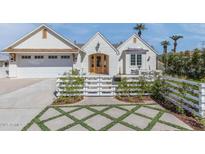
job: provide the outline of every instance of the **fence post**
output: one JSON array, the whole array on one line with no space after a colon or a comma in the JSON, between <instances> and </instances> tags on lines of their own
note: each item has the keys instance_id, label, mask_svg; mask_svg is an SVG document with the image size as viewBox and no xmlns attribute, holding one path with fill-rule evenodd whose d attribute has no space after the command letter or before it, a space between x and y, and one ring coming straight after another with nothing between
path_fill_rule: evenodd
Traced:
<instances>
[{"instance_id":1,"label":"fence post","mask_svg":"<svg viewBox=\"0 0 205 154\"><path fill-rule=\"evenodd\" d=\"M199 112L200 116L204 118L205 116L205 83L200 83L199 90Z\"/></svg>"}]
</instances>

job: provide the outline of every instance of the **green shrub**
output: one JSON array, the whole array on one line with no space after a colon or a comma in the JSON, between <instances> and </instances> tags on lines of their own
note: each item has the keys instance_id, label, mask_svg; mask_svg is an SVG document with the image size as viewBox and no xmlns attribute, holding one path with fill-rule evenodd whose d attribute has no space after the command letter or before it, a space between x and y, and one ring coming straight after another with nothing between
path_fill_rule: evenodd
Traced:
<instances>
[{"instance_id":1,"label":"green shrub","mask_svg":"<svg viewBox=\"0 0 205 154\"><path fill-rule=\"evenodd\" d=\"M176 76L190 79L199 80L204 80L205 78L205 51L200 51L199 49L195 49L192 53L188 51L187 52L175 53L170 53L162 56L161 61L163 62L166 69L164 70L165 74L171 75L172 76Z\"/></svg>"},{"instance_id":2,"label":"green shrub","mask_svg":"<svg viewBox=\"0 0 205 154\"><path fill-rule=\"evenodd\" d=\"M150 88L152 93L152 96L156 99L160 100L161 101L165 101L165 99L163 95L167 95L169 94L169 90L167 85L166 84L165 80L160 76L157 76L154 81Z\"/></svg>"}]
</instances>

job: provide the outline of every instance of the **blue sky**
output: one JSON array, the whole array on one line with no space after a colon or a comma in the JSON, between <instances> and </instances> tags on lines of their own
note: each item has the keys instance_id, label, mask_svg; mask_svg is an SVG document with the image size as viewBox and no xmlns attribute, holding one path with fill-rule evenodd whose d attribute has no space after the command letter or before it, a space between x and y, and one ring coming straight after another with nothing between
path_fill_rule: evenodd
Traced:
<instances>
[{"instance_id":1,"label":"blue sky","mask_svg":"<svg viewBox=\"0 0 205 154\"><path fill-rule=\"evenodd\" d=\"M160 42L165 39L170 41L171 45L168 50L171 50L173 45L172 44L172 40L168 37L174 34L184 35L184 38L179 41L178 48L180 50L184 50L198 48L202 48L201 41L205 41L205 24L188 24L190 23L179 24L171 23L173 24L160 23L156 24L152 23L146 24L147 29L143 33L142 38L144 39L151 45L160 53L162 52L162 48ZM46 24L57 32L65 37L70 39L74 41L75 39L79 43L84 43L93 35L98 31L102 33L110 42L114 43L118 43L125 40L135 32L133 29L136 23L108 23L110 24L102 23L93 23L83 24L77 23L53 24L49 23L51 24ZM0 48L1 50L24 35L31 31L41 24L25 24L0 24Z\"/></svg>"}]
</instances>

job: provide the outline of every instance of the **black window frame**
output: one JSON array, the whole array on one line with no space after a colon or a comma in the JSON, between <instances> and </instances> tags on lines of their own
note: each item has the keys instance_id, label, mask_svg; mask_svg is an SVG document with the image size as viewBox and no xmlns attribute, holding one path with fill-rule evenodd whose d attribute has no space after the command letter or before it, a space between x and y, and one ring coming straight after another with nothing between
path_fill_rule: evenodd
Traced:
<instances>
[{"instance_id":1,"label":"black window frame","mask_svg":"<svg viewBox=\"0 0 205 154\"><path fill-rule=\"evenodd\" d=\"M136 66L136 54L130 54L130 65L132 66ZM133 58L133 56L134 56L134 57ZM133 62L133 60L134 60L134 61Z\"/></svg>"},{"instance_id":2,"label":"black window frame","mask_svg":"<svg viewBox=\"0 0 205 154\"><path fill-rule=\"evenodd\" d=\"M70 56L68 55L63 55L62 54L61 59L70 59Z\"/></svg>"},{"instance_id":3,"label":"black window frame","mask_svg":"<svg viewBox=\"0 0 205 154\"><path fill-rule=\"evenodd\" d=\"M31 56L27 55L23 55L22 54L21 59L31 59Z\"/></svg>"},{"instance_id":4,"label":"black window frame","mask_svg":"<svg viewBox=\"0 0 205 154\"><path fill-rule=\"evenodd\" d=\"M58 56L56 55L50 55L49 54L48 59L58 59Z\"/></svg>"},{"instance_id":5,"label":"black window frame","mask_svg":"<svg viewBox=\"0 0 205 154\"><path fill-rule=\"evenodd\" d=\"M142 55L141 54L137 54L137 66L141 66L142 64Z\"/></svg>"},{"instance_id":6,"label":"black window frame","mask_svg":"<svg viewBox=\"0 0 205 154\"><path fill-rule=\"evenodd\" d=\"M35 57L34 55L34 59L44 59L44 56L40 55L36 55Z\"/></svg>"}]
</instances>

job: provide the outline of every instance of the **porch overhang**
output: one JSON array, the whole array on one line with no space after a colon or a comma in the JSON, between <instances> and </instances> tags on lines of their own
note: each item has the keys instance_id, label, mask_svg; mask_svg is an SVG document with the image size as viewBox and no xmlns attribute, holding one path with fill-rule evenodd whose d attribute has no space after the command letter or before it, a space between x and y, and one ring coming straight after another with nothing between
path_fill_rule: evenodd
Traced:
<instances>
[{"instance_id":1,"label":"porch overhang","mask_svg":"<svg viewBox=\"0 0 205 154\"><path fill-rule=\"evenodd\" d=\"M126 53L130 53L131 55L131 53L140 54L145 54L150 50L146 50L142 48L129 48L123 51Z\"/></svg>"}]
</instances>

